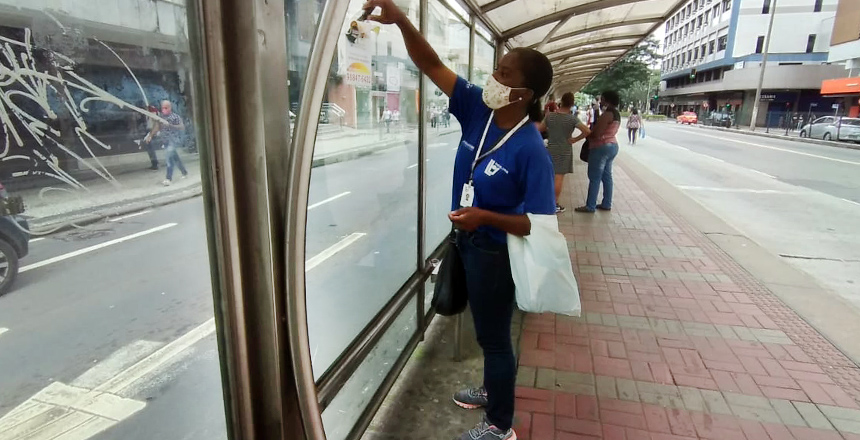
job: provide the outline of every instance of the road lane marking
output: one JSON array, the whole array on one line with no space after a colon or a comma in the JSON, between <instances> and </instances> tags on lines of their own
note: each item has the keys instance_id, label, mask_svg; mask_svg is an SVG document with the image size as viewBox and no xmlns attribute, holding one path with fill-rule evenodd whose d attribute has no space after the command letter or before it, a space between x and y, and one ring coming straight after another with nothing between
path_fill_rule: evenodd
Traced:
<instances>
[{"instance_id":1,"label":"road lane marking","mask_svg":"<svg viewBox=\"0 0 860 440\"><path fill-rule=\"evenodd\" d=\"M341 193L318 202L311 205L306 209L310 210L316 208L324 204L328 203L337 199L348 195L352 193L350 191L346 191L342 193Z\"/></svg>"},{"instance_id":2,"label":"road lane marking","mask_svg":"<svg viewBox=\"0 0 860 440\"><path fill-rule=\"evenodd\" d=\"M215 331L215 323L213 317L134 364L112 378L98 386L93 390L115 394L121 392L143 377L155 371L192 346Z\"/></svg>"},{"instance_id":3,"label":"road lane marking","mask_svg":"<svg viewBox=\"0 0 860 440\"><path fill-rule=\"evenodd\" d=\"M152 212L152 210L142 210L144 211L140 211L132 213L122 216L108 219L109 222L116 222L124 220L130 218L146 214Z\"/></svg>"},{"instance_id":4,"label":"road lane marking","mask_svg":"<svg viewBox=\"0 0 860 440\"><path fill-rule=\"evenodd\" d=\"M860 206L860 202L852 201L854 200L844 199L845 198L841 199L847 202L855 205ZM2 333L1 331L0 333Z\"/></svg>"},{"instance_id":5,"label":"road lane marking","mask_svg":"<svg viewBox=\"0 0 860 440\"><path fill-rule=\"evenodd\" d=\"M748 169L748 170L758 174L762 175L771 179L776 179L776 177L766 173L753 169Z\"/></svg>"},{"instance_id":6,"label":"road lane marking","mask_svg":"<svg viewBox=\"0 0 860 440\"><path fill-rule=\"evenodd\" d=\"M0 335L2 335L7 332L9 331L9 329L4 327L0 327Z\"/></svg>"},{"instance_id":7,"label":"road lane marking","mask_svg":"<svg viewBox=\"0 0 860 440\"><path fill-rule=\"evenodd\" d=\"M105 242L65 254L45 260L26 266L20 268L19 272L21 273L42 267L94 251L140 237L176 226L178 223L169 223L160 226Z\"/></svg>"},{"instance_id":8,"label":"road lane marking","mask_svg":"<svg viewBox=\"0 0 860 440\"><path fill-rule=\"evenodd\" d=\"M138 340L122 347L103 359L98 361L98 363L72 381L70 385L83 388L94 388L109 380L125 369L135 364L142 359L158 350L165 344L160 342L155 342L143 340Z\"/></svg>"},{"instance_id":9,"label":"road lane marking","mask_svg":"<svg viewBox=\"0 0 860 440\"><path fill-rule=\"evenodd\" d=\"M860 162L851 161L847 160L834 158L808 153L782 148L770 146L744 141L734 139L727 137L720 137L699 133L696 135L701 136L708 137L720 140L727 140L733 142L779 151L805 156L847 164L860 166Z\"/></svg>"},{"instance_id":10,"label":"road lane marking","mask_svg":"<svg viewBox=\"0 0 860 440\"><path fill-rule=\"evenodd\" d=\"M678 185L678 188L686 190L697 191L729 192L741 193L764 194L791 194L795 195L800 194L804 192L790 191L760 189L738 188L709 187Z\"/></svg>"},{"instance_id":11,"label":"road lane marking","mask_svg":"<svg viewBox=\"0 0 860 440\"><path fill-rule=\"evenodd\" d=\"M366 235L366 233L353 233L306 261L305 271L308 272L329 258L333 256Z\"/></svg>"},{"instance_id":12,"label":"road lane marking","mask_svg":"<svg viewBox=\"0 0 860 440\"><path fill-rule=\"evenodd\" d=\"M408 169L412 169L417 167L418 166L417 162L416 164L411 165L405 168Z\"/></svg>"},{"instance_id":13,"label":"road lane marking","mask_svg":"<svg viewBox=\"0 0 860 440\"><path fill-rule=\"evenodd\" d=\"M446 142L438 142L436 143L432 143L428 145L428 148L435 148L445 146L450 144Z\"/></svg>"}]
</instances>

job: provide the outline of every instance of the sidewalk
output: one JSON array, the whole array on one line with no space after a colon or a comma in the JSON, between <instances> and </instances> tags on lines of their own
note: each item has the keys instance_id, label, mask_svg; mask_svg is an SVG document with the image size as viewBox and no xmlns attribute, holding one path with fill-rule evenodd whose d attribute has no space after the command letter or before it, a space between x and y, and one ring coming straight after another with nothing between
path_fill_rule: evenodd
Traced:
<instances>
[{"instance_id":1,"label":"sidewalk","mask_svg":"<svg viewBox=\"0 0 860 440\"><path fill-rule=\"evenodd\" d=\"M146 169L149 163L145 153L137 154L141 166L133 167L134 154L125 160L132 159L132 164L124 163L121 167L107 168L115 174L112 181L99 178L80 181L85 189L73 190L61 182L46 180L42 187L15 191L14 195L23 196L26 208L25 215L30 218L31 231L43 233L74 224L80 225L97 221L110 216L116 216L197 196L202 193L199 158L197 154L180 153L189 172L188 179L180 179L180 172L176 170L172 186L165 187L160 183L166 178L162 152L158 152L162 167L157 171ZM346 161L397 146L411 140L417 140L417 127L393 126L389 134L383 129L358 129L324 126L317 139L314 155L314 167ZM460 129L453 124L448 128L433 131L433 135L447 134Z\"/></svg>"},{"instance_id":2,"label":"sidewalk","mask_svg":"<svg viewBox=\"0 0 860 440\"><path fill-rule=\"evenodd\" d=\"M560 217L560 226L568 241L581 291L583 317L575 318L548 314L524 316L520 342L516 426L520 440L648 439L659 440L698 439L803 440L860 439L860 369L704 234L696 229L653 190L626 171L636 163L624 159L615 169L615 199L612 211L588 215L569 211ZM465 383L477 384L481 374L474 350L463 365L450 362L450 342L434 340L440 332L450 331L450 320L439 319L426 342L401 378L400 389L392 393L365 438L374 440L404 438L416 428L433 434L431 438L452 438L480 419L480 413L460 410L451 403L450 394ZM586 184L584 166L580 163L568 178L562 204L570 208L583 204Z\"/></svg>"}]
</instances>

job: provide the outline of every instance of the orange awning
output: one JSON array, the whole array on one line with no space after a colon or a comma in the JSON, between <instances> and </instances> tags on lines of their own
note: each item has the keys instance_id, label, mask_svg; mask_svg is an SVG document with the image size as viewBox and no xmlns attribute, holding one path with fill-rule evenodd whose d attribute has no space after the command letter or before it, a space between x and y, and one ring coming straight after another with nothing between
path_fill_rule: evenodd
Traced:
<instances>
[{"instance_id":1,"label":"orange awning","mask_svg":"<svg viewBox=\"0 0 860 440\"><path fill-rule=\"evenodd\" d=\"M853 77L851 78L842 78L822 81L821 94L824 95L837 95L856 94L860 94L860 77Z\"/></svg>"}]
</instances>

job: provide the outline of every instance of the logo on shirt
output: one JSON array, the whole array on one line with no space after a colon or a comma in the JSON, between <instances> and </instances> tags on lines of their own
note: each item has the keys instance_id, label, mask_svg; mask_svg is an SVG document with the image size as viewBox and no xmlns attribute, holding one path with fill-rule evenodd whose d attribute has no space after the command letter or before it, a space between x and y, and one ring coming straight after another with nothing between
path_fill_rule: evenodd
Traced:
<instances>
[{"instance_id":1,"label":"logo on shirt","mask_svg":"<svg viewBox=\"0 0 860 440\"><path fill-rule=\"evenodd\" d=\"M499 170L504 171L507 175L508 171L504 167L493 159L491 159L487 165L484 171L485 175L489 176L493 176L498 173Z\"/></svg>"}]
</instances>

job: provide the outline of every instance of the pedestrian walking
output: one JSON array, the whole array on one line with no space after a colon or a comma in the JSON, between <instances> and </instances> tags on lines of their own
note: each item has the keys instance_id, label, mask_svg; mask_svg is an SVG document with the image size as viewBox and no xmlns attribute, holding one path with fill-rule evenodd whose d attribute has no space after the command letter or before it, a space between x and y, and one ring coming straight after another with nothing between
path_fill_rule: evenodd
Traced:
<instances>
[{"instance_id":1,"label":"pedestrian walking","mask_svg":"<svg viewBox=\"0 0 860 440\"><path fill-rule=\"evenodd\" d=\"M386 108L383 113L382 116L383 121L386 127L386 132L390 134L390 127L392 120L392 113L390 109Z\"/></svg>"},{"instance_id":2,"label":"pedestrian walking","mask_svg":"<svg viewBox=\"0 0 860 440\"><path fill-rule=\"evenodd\" d=\"M468 296L478 342L484 354L484 385L457 392L454 396L455 403L465 408L486 408L484 420L461 436L459 440L513 440L517 438L512 428L515 398L516 366L510 333L515 291L507 245L507 234L526 236L532 231L528 214L554 215L553 172L549 155L533 122L540 121L541 101L552 83L552 65L545 55L533 49L520 47L512 49L498 61L498 66L482 89L460 77L444 64L432 47L392 0L371 0L365 4L365 9L381 8L381 13L369 19L386 24L396 24L402 32L408 54L420 71L428 76L440 90L450 97L449 108L461 125L462 136L454 163L451 221L455 228L457 251L462 259ZM418 438L427 436L416 431Z\"/></svg>"},{"instance_id":3,"label":"pedestrian walking","mask_svg":"<svg viewBox=\"0 0 860 440\"><path fill-rule=\"evenodd\" d=\"M572 145L587 137L591 132L587 125L580 121L571 111L575 96L569 92L563 95L556 113L547 113L540 129L548 133L548 141L547 146L553 165L555 176L554 182L556 206L556 213L562 213L567 209L559 203L564 181L564 176L573 172L573 152ZM581 133L573 138L573 132L578 129Z\"/></svg>"},{"instance_id":4,"label":"pedestrian walking","mask_svg":"<svg viewBox=\"0 0 860 440\"><path fill-rule=\"evenodd\" d=\"M588 167L587 175L589 181L586 204L575 209L578 212L594 213L597 209L611 211L613 187L612 170L613 162L618 153L618 143L616 135L620 125L621 116L617 109L620 99L618 93L614 91L604 91L600 97L600 103L606 107L603 114L599 117L588 139L589 144ZM597 205L597 199L601 183L603 184L603 201Z\"/></svg>"},{"instance_id":5,"label":"pedestrian walking","mask_svg":"<svg viewBox=\"0 0 860 440\"><path fill-rule=\"evenodd\" d=\"M628 144L633 144L635 145L637 137L637 132L642 126L642 120L637 109L634 108L628 118L627 124L628 136Z\"/></svg>"},{"instance_id":6,"label":"pedestrian walking","mask_svg":"<svg viewBox=\"0 0 860 440\"><path fill-rule=\"evenodd\" d=\"M165 180L161 183L165 186L169 186L172 181L174 167L178 167L182 175L183 179L187 177L188 173L177 151L181 138L181 133L185 131L185 126L180 116L172 111L172 105L170 101L166 100L161 102L161 116L167 123L157 122L144 140L148 143L152 142L153 138L157 139L159 144L166 149L165 157L167 168Z\"/></svg>"}]
</instances>

